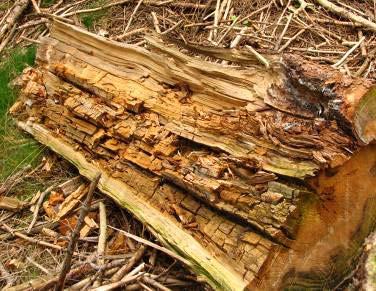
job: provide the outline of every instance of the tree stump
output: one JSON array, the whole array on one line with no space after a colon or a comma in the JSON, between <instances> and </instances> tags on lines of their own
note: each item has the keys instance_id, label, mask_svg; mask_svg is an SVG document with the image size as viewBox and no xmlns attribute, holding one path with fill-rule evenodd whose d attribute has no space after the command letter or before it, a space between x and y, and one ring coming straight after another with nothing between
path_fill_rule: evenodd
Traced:
<instances>
[{"instance_id":1,"label":"tree stump","mask_svg":"<svg viewBox=\"0 0 376 291\"><path fill-rule=\"evenodd\" d=\"M55 22L50 37L44 38L38 50L36 69L27 69L16 83L22 88L20 97L10 110L21 128L74 164L84 176L92 180L97 172L102 173L98 188L131 212L149 228L163 244L186 259L194 272L217 290L268 290L286 288L334 288L348 272L359 255L360 245L375 226L376 194L376 148L372 144L376 135L376 89L370 81L346 77L332 68L311 63L291 55L282 56L282 62L271 56L272 66L268 69L260 66L252 56L240 53L247 67L225 67L185 55L174 47L153 38L147 38L150 50L111 41L70 25Z\"/></svg>"}]
</instances>

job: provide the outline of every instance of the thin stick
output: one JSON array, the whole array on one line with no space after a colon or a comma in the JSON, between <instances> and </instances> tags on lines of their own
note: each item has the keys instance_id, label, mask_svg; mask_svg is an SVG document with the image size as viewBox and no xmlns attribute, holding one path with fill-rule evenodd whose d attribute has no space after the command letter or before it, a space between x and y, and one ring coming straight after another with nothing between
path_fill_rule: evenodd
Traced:
<instances>
[{"instance_id":1,"label":"thin stick","mask_svg":"<svg viewBox=\"0 0 376 291\"><path fill-rule=\"evenodd\" d=\"M38 214L41 206L46 195L50 193L56 186L56 184L54 184L46 189L39 197L38 201L34 208L33 217L33 218L27 230L27 233L30 233L31 230L35 224L37 220Z\"/></svg>"},{"instance_id":2,"label":"thin stick","mask_svg":"<svg viewBox=\"0 0 376 291\"><path fill-rule=\"evenodd\" d=\"M148 29L144 28L139 28L122 34L113 38L115 40L121 40L129 37L139 33L145 32Z\"/></svg>"},{"instance_id":3,"label":"thin stick","mask_svg":"<svg viewBox=\"0 0 376 291\"><path fill-rule=\"evenodd\" d=\"M38 5L35 0L31 0L32 4L34 8L37 13L37 14L41 13L41 11Z\"/></svg>"},{"instance_id":4,"label":"thin stick","mask_svg":"<svg viewBox=\"0 0 376 291\"><path fill-rule=\"evenodd\" d=\"M15 24L10 31L8 35L2 42L0 45L0 52L4 51L3 50L9 42L13 37L15 35L16 29L16 24Z\"/></svg>"},{"instance_id":5,"label":"thin stick","mask_svg":"<svg viewBox=\"0 0 376 291\"><path fill-rule=\"evenodd\" d=\"M248 45L244 46L252 53L253 53L256 58L267 68L271 67L270 66L269 61L254 49L250 46Z\"/></svg>"},{"instance_id":6,"label":"thin stick","mask_svg":"<svg viewBox=\"0 0 376 291\"><path fill-rule=\"evenodd\" d=\"M22 284L9 288L8 291L29 290L35 290L33 291L42 290L51 290L51 288L58 282L59 276L60 275L54 275L50 276L46 276L41 278L37 278ZM94 271L93 267L88 263L84 264L71 270L67 275L68 280L74 279L82 275L86 275L89 273Z\"/></svg>"},{"instance_id":7,"label":"thin stick","mask_svg":"<svg viewBox=\"0 0 376 291\"><path fill-rule=\"evenodd\" d=\"M79 217L77 223L73 232L71 236L71 239L68 246L67 252L60 275L59 280L55 287L54 291L62 291L64 288L66 277L69 272L71 268L71 262L73 253L77 242L79 237L80 232L84 224L84 220L89 211L89 209L93 196L95 190L101 176L101 174L97 174L94 179L91 183L87 196L82 208L81 208Z\"/></svg>"},{"instance_id":8,"label":"thin stick","mask_svg":"<svg viewBox=\"0 0 376 291\"><path fill-rule=\"evenodd\" d=\"M187 265L187 266L191 266L191 263L187 260L173 252L169 250L168 249L146 240L138 236L137 236L125 231L112 226L108 226L108 227L120 232L126 236L135 240L143 244L147 245L160 251L167 254L173 258L174 258Z\"/></svg>"},{"instance_id":9,"label":"thin stick","mask_svg":"<svg viewBox=\"0 0 376 291\"><path fill-rule=\"evenodd\" d=\"M132 22L134 16L137 12L139 8L143 1L144 0L139 0L130 17L126 27L125 28L123 32L124 33L126 33L128 30Z\"/></svg>"},{"instance_id":10,"label":"thin stick","mask_svg":"<svg viewBox=\"0 0 376 291\"><path fill-rule=\"evenodd\" d=\"M105 263L105 258L104 260L106 246L107 236L107 217L105 204L103 202L99 202L99 206L100 226L100 232L98 241L98 245L97 249L98 257L97 264L102 267ZM97 279L94 284L94 287L100 286L102 280L103 270L99 275Z\"/></svg>"},{"instance_id":11,"label":"thin stick","mask_svg":"<svg viewBox=\"0 0 376 291\"><path fill-rule=\"evenodd\" d=\"M172 290L168 288L163 285L155 280L148 276L144 275L141 280L145 283L150 285L156 288L157 288L157 290L167 291L171 291Z\"/></svg>"},{"instance_id":12,"label":"thin stick","mask_svg":"<svg viewBox=\"0 0 376 291\"><path fill-rule=\"evenodd\" d=\"M333 65L331 66L337 68L341 66L352 52L359 47L361 43L365 40L365 39L364 35L351 49L347 51L339 61Z\"/></svg>"},{"instance_id":13,"label":"thin stick","mask_svg":"<svg viewBox=\"0 0 376 291\"><path fill-rule=\"evenodd\" d=\"M17 26L17 22L18 18L22 15L28 6L29 2L29 0L19 0L21 1L16 1L12 7L10 12L4 21L5 21L4 25L0 27L0 40L4 38L5 33L13 27Z\"/></svg>"},{"instance_id":14,"label":"thin stick","mask_svg":"<svg viewBox=\"0 0 376 291\"><path fill-rule=\"evenodd\" d=\"M214 15L214 29L215 30L211 31L211 35L209 36L211 36L210 40L216 39L217 35L217 30L219 18L220 1L221 0L217 0L216 5L216 7Z\"/></svg>"},{"instance_id":15,"label":"thin stick","mask_svg":"<svg viewBox=\"0 0 376 291\"><path fill-rule=\"evenodd\" d=\"M367 52L365 43L363 41L360 45L361 49L361 53L363 57L366 57L367 56ZM359 41L363 36L363 32L360 30L358 30L358 35Z\"/></svg>"},{"instance_id":16,"label":"thin stick","mask_svg":"<svg viewBox=\"0 0 376 291\"><path fill-rule=\"evenodd\" d=\"M4 223L2 223L2 229L9 232L13 235L25 240L26 241L51 248L62 251L64 251L64 248L58 245L53 244L43 241L32 238L19 232L15 231L9 227L9 226Z\"/></svg>"},{"instance_id":17,"label":"thin stick","mask_svg":"<svg viewBox=\"0 0 376 291\"><path fill-rule=\"evenodd\" d=\"M109 4L94 8L88 9L79 10L64 14L64 17L66 17L79 14L86 13L94 12L102 10L108 8L118 5L121 5L133 1L131 0L121 0L123 1L114 2Z\"/></svg>"},{"instance_id":18,"label":"thin stick","mask_svg":"<svg viewBox=\"0 0 376 291\"><path fill-rule=\"evenodd\" d=\"M122 279L133 267L143 256L145 252L146 248L144 245L141 245L139 249L134 253L132 257L128 262L127 264L122 267L112 276L111 280L112 282L116 282Z\"/></svg>"},{"instance_id":19,"label":"thin stick","mask_svg":"<svg viewBox=\"0 0 376 291\"><path fill-rule=\"evenodd\" d=\"M181 20L174 25L168 29L162 32L161 34L163 35L168 33L177 28L183 21L184 20Z\"/></svg>"},{"instance_id":20,"label":"thin stick","mask_svg":"<svg viewBox=\"0 0 376 291\"><path fill-rule=\"evenodd\" d=\"M8 9L6 13L0 21L0 26L3 25L4 22L9 15L12 9Z\"/></svg>"},{"instance_id":21,"label":"thin stick","mask_svg":"<svg viewBox=\"0 0 376 291\"><path fill-rule=\"evenodd\" d=\"M104 276L110 276L114 274L118 269L118 268L126 263L126 259L118 259L120 260L115 260L110 263L108 263L103 266L101 266L99 271L103 271L104 272ZM96 278L96 274L95 274L80 281L69 287L69 290L79 290L81 289L89 283L94 281Z\"/></svg>"},{"instance_id":22,"label":"thin stick","mask_svg":"<svg viewBox=\"0 0 376 291\"><path fill-rule=\"evenodd\" d=\"M27 260L32 264L42 271L48 275L52 274L51 273L51 272L41 265L35 261L31 258L30 257L26 257Z\"/></svg>"},{"instance_id":23,"label":"thin stick","mask_svg":"<svg viewBox=\"0 0 376 291\"><path fill-rule=\"evenodd\" d=\"M288 17L288 19L284 28L275 45L274 49L277 50L278 50L279 47L283 37L284 37L285 34L287 30L294 15L292 12Z\"/></svg>"},{"instance_id":24,"label":"thin stick","mask_svg":"<svg viewBox=\"0 0 376 291\"><path fill-rule=\"evenodd\" d=\"M316 0L317 3L332 12L340 16L347 18L368 28L374 31L376 31L376 23L375 23L353 13L345 9L334 4L327 0Z\"/></svg>"},{"instance_id":25,"label":"thin stick","mask_svg":"<svg viewBox=\"0 0 376 291\"><path fill-rule=\"evenodd\" d=\"M233 22L226 30L219 39L216 43L216 46L218 46L227 35L230 31L237 23L238 17L233 21Z\"/></svg>"},{"instance_id":26,"label":"thin stick","mask_svg":"<svg viewBox=\"0 0 376 291\"><path fill-rule=\"evenodd\" d=\"M33 39L23 36L20 37L20 38L26 41L37 44L41 44L41 42L37 40Z\"/></svg>"},{"instance_id":27,"label":"thin stick","mask_svg":"<svg viewBox=\"0 0 376 291\"><path fill-rule=\"evenodd\" d=\"M285 44L278 49L278 53L280 53L284 50L298 37L303 33L305 32L306 28L304 28L302 29L292 37L288 40L287 40Z\"/></svg>"},{"instance_id":28,"label":"thin stick","mask_svg":"<svg viewBox=\"0 0 376 291\"><path fill-rule=\"evenodd\" d=\"M155 29L158 34L162 33L161 32L159 24L159 21L155 12L153 10L151 13L153 21L153 24Z\"/></svg>"},{"instance_id":29,"label":"thin stick","mask_svg":"<svg viewBox=\"0 0 376 291\"><path fill-rule=\"evenodd\" d=\"M126 285L126 284L136 280L137 279L144 274L141 272L137 274L132 276L126 277L120 281L112 283L93 289L90 290L93 291L106 291L115 289Z\"/></svg>"},{"instance_id":30,"label":"thin stick","mask_svg":"<svg viewBox=\"0 0 376 291\"><path fill-rule=\"evenodd\" d=\"M30 21L22 25L17 27L17 30L22 30L29 27L34 27L40 24L47 23L48 23L48 19L42 18L43 19L33 20L35 21Z\"/></svg>"}]
</instances>

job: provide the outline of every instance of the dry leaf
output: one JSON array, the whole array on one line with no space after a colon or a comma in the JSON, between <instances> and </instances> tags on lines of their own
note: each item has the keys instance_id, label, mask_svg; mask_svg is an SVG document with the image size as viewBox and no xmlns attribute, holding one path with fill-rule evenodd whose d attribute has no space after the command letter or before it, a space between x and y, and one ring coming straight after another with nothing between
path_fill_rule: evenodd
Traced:
<instances>
[{"instance_id":1,"label":"dry leaf","mask_svg":"<svg viewBox=\"0 0 376 291\"><path fill-rule=\"evenodd\" d=\"M74 229L77 223L78 218L76 217L78 216L74 216L67 218L60 221L59 230L60 233L65 236L72 232Z\"/></svg>"},{"instance_id":2,"label":"dry leaf","mask_svg":"<svg viewBox=\"0 0 376 291\"><path fill-rule=\"evenodd\" d=\"M51 193L49 197L49 203L51 206L55 206L62 203L65 199L63 194L62 193L54 192L56 191L51 191Z\"/></svg>"}]
</instances>

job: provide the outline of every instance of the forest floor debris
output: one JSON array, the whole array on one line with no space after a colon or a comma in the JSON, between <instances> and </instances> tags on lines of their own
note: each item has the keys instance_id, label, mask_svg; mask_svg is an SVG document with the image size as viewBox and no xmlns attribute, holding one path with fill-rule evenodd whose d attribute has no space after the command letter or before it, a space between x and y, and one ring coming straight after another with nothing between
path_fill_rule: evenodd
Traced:
<instances>
[{"instance_id":1,"label":"forest floor debris","mask_svg":"<svg viewBox=\"0 0 376 291\"><path fill-rule=\"evenodd\" d=\"M168 290L179 288L194 290L203 290L207 287L197 282L195 276L190 274L177 259L166 255L167 249L160 246L146 229L129 214L108 199L95 192L92 200L87 198L90 193L94 193L95 183L90 184L80 176L59 176L59 182L55 181L51 186L43 187L26 201L27 207L9 209L7 205L0 204L0 258L0 286L6 290L26 290L32 286L33 290L52 289L56 285L56 290L62 290L69 287L73 290L84 289L92 286L99 290L111 290L121 286L127 286L125 290L155 289ZM64 161L59 161L46 173L45 160L32 175L26 173L26 178L18 184L27 183L39 175L53 177L63 169L57 169L64 164L66 173L75 173ZM7 186L10 184L2 183L10 197L17 193L17 187ZM43 202L39 210L38 204ZM12 177L18 177L18 172Z\"/></svg>"}]
</instances>

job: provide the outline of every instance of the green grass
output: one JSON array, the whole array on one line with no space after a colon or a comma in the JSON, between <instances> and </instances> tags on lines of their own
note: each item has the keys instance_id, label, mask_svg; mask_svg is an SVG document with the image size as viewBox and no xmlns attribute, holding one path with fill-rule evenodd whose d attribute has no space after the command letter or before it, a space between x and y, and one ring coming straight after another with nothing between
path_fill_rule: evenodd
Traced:
<instances>
[{"instance_id":1,"label":"green grass","mask_svg":"<svg viewBox=\"0 0 376 291\"><path fill-rule=\"evenodd\" d=\"M105 16L107 15L107 10L109 9L101 9L103 10L88 13L84 14L81 15L80 18L85 27L89 30L93 28L95 23L99 21ZM90 2L85 8L89 9L99 7L105 5L107 1L105 0L96 0L94 1L90 1Z\"/></svg>"},{"instance_id":2,"label":"green grass","mask_svg":"<svg viewBox=\"0 0 376 291\"><path fill-rule=\"evenodd\" d=\"M41 5L41 7L45 8L52 5L56 3L56 0L42 0Z\"/></svg>"},{"instance_id":3,"label":"green grass","mask_svg":"<svg viewBox=\"0 0 376 291\"><path fill-rule=\"evenodd\" d=\"M16 49L10 52L6 60L0 63L0 181L3 181L7 177L18 170L25 165L29 164L33 164L37 162L42 149L35 140L32 139L17 129L14 122L8 114L8 110L17 97L17 92L13 89L9 87L9 83L18 75L20 74L25 67L33 65L35 60L36 48L32 46L25 49Z\"/></svg>"}]
</instances>

